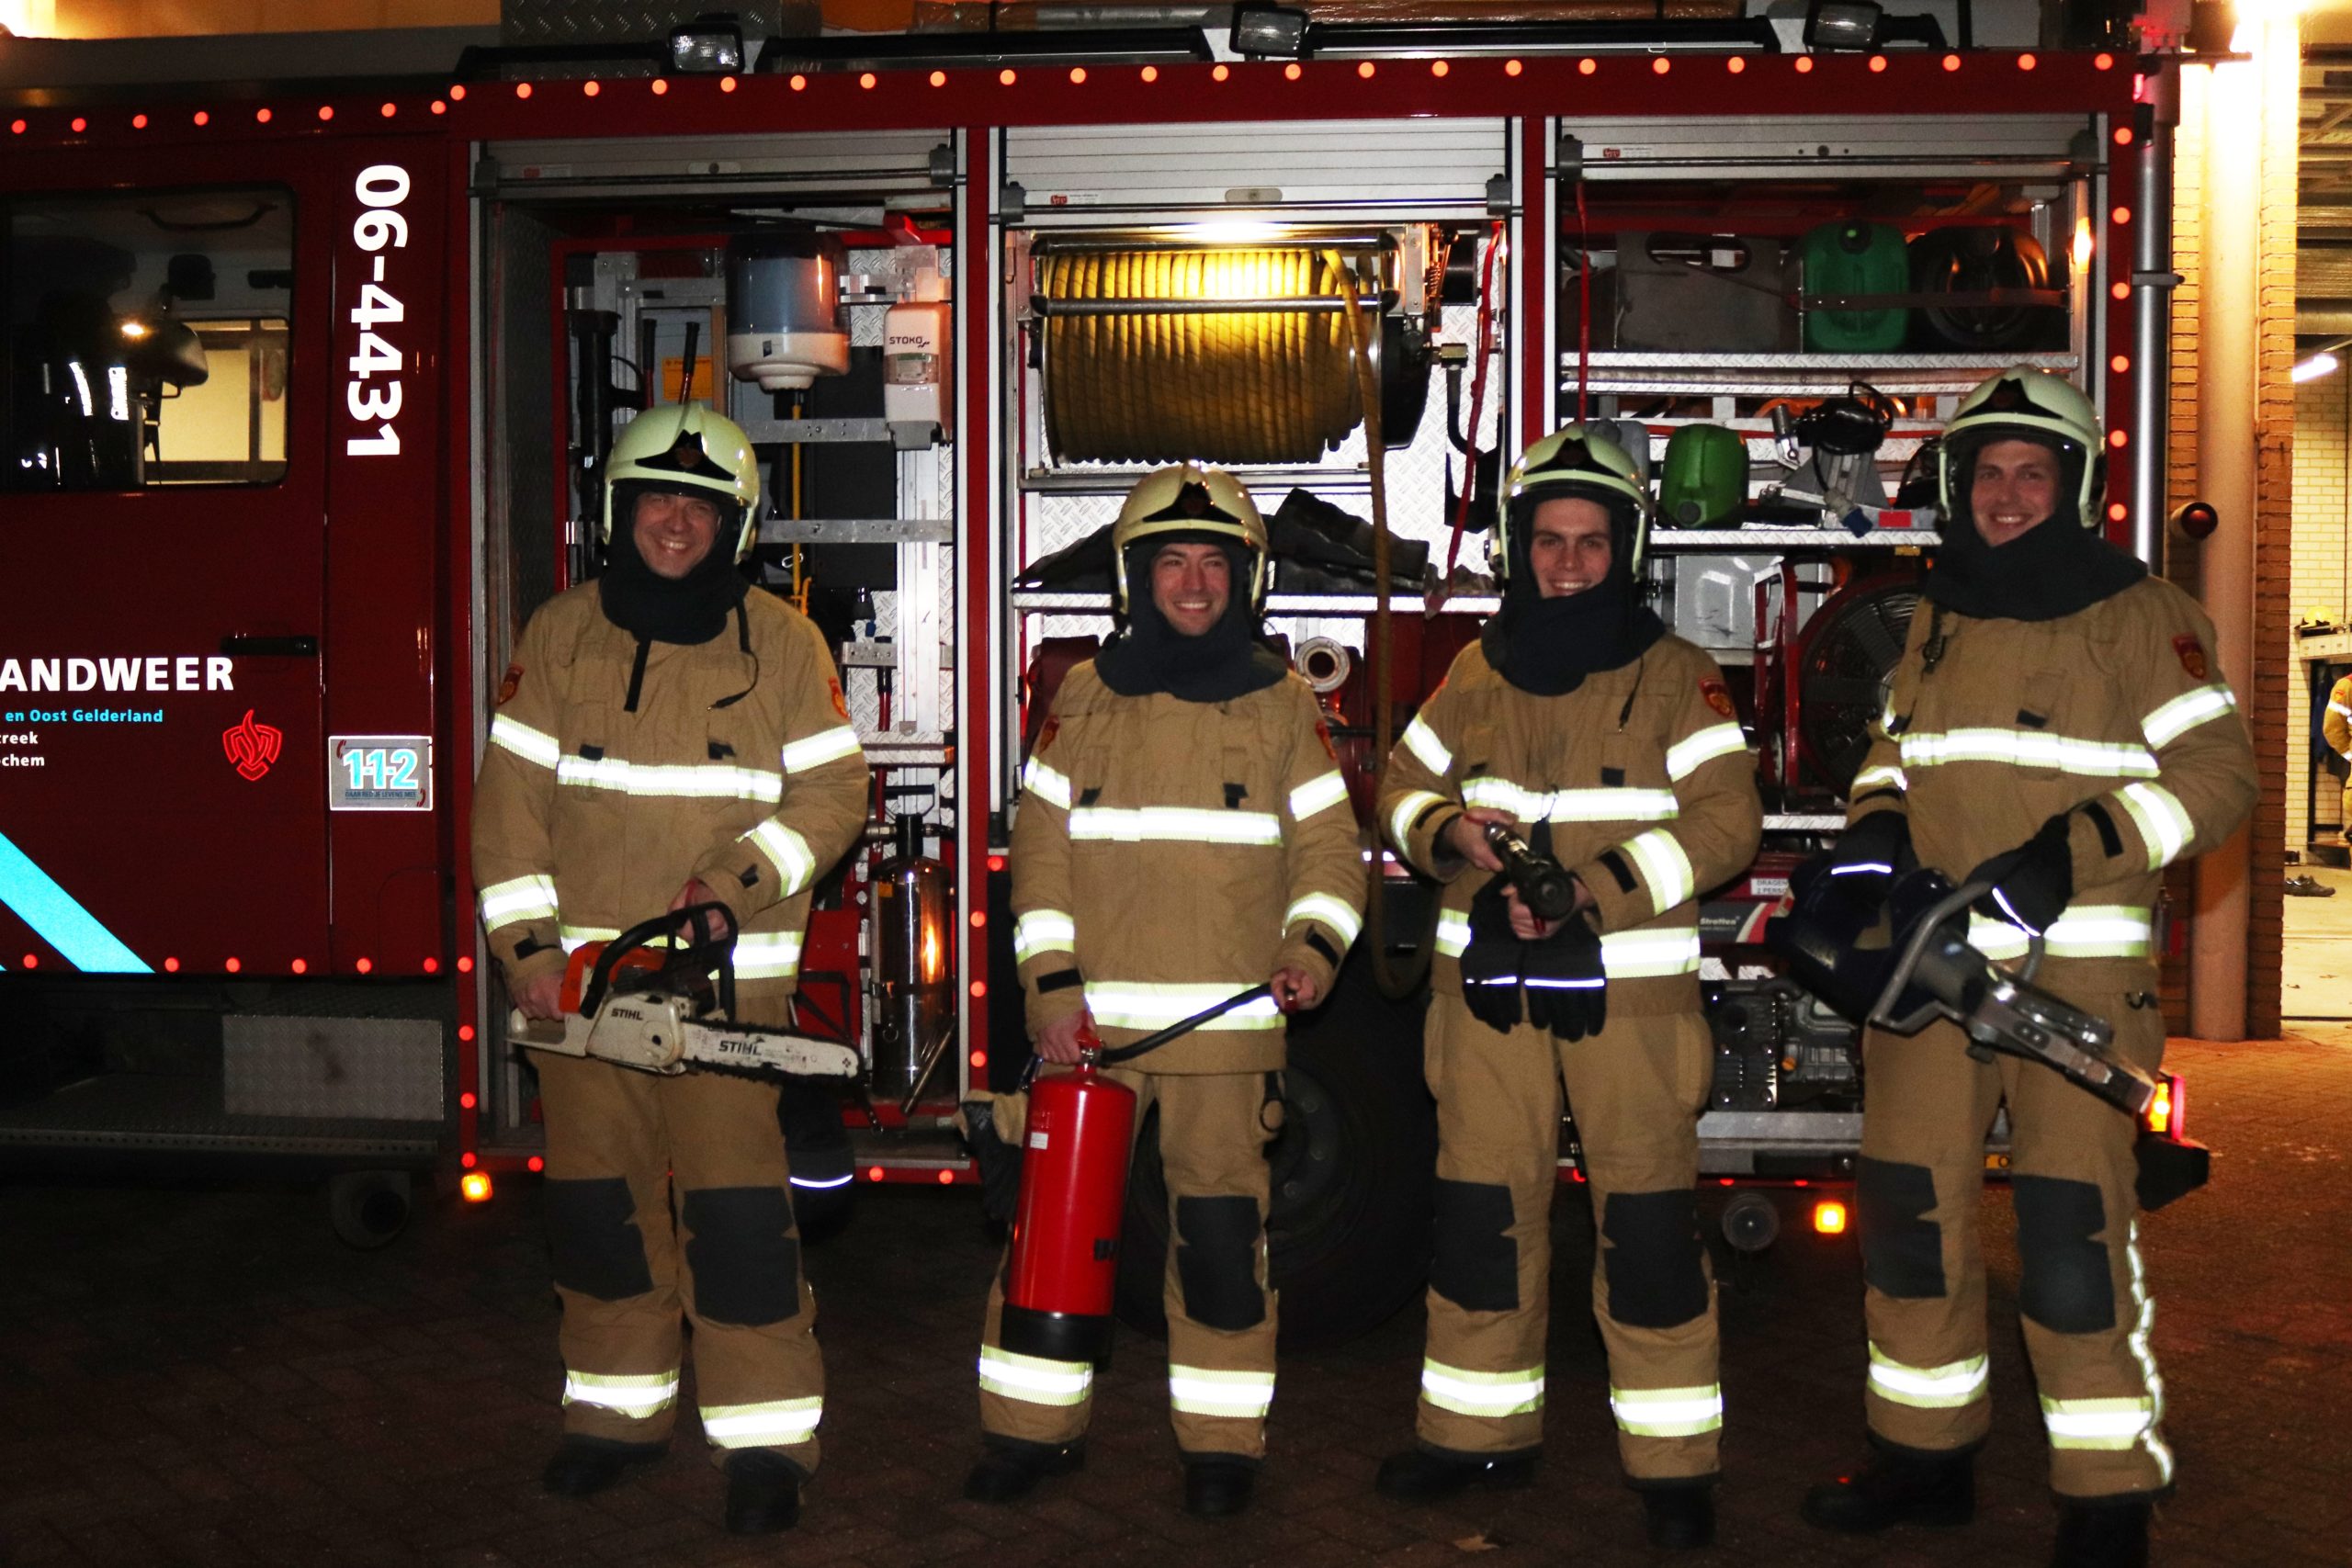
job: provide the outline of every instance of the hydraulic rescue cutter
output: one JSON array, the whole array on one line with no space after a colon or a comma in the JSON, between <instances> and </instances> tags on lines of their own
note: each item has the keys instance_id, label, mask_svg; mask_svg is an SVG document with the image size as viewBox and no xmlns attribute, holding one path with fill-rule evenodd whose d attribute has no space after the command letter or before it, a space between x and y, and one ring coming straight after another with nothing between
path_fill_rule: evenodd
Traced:
<instances>
[{"instance_id":1,"label":"hydraulic rescue cutter","mask_svg":"<svg viewBox=\"0 0 2352 1568\"><path fill-rule=\"evenodd\" d=\"M560 996L561 1021L526 1020L518 1010L510 1017L510 1036L529 1048L577 1057L591 1057L654 1073L675 1076L694 1067L773 1072L798 1077L854 1078L863 1068L857 1051L852 1046L771 1029L733 1023L735 920L725 906L714 902L653 917L608 942L586 943L571 953ZM681 930L708 931L707 916L724 934L706 941L681 942Z\"/></svg>"},{"instance_id":2,"label":"hydraulic rescue cutter","mask_svg":"<svg viewBox=\"0 0 2352 1568\"><path fill-rule=\"evenodd\" d=\"M1766 944L1790 964L1793 977L1849 1017L1903 1035L1914 1034L1939 1017L1951 1021L1968 1035L1970 1055L1989 1062L1996 1050L2036 1060L2138 1120L2160 1091L2150 1073L2112 1055L2113 1027L2031 984L2042 954L2041 938L2032 935L2028 957L2016 974L2000 967L1967 941L1967 910L1989 887L1981 882L1955 889L1940 873L1921 868L1896 879L1883 900L1848 891L1832 874L1819 874L1797 892L1793 910L1769 922Z\"/></svg>"}]
</instances>

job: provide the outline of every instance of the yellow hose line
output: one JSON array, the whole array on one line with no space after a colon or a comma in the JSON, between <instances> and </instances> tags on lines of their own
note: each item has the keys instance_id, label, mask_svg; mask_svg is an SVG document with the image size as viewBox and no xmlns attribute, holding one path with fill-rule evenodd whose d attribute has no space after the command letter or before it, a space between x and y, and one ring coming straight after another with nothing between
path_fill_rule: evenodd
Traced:
<instances>
[{"instance_id":1,"label":"yellow hose line","mask_svg":"<svg viewBox=\"0 0 2352 1568\"><path fill-rule=\"evenodd\" d=\"M1162 462L1190 459L1229 464L1310 463L1339 446L1360 420L1350 360L1351 329L1339 310L1306 312L1218 312L1049 318L1045 323L1044 402L1048 446L1056 461ZM1268 299L1336 295L1339 286L1331 254L1271 248L1258 251L1109 251L1043 255L1035 260L1036 292L1051 300Z\"/></svg>"}]
</instances>

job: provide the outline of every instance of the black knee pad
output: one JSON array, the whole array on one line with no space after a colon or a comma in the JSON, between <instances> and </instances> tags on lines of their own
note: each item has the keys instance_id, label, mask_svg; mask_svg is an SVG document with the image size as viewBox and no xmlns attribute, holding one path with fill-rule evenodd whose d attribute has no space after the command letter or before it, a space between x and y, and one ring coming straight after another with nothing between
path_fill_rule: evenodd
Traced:
<instances>
[{"instance_id":1,"label":"black knee pad","mask_svg":"<svg viewBox=\"0 0 2352 1568\"><path fill-rule=\"evenodd\" d=\"M550 1179L544 1184L544 1202L556 1284L597 1300L615 1301L645 1294L653 1289L641 1233L635 1220L634 1200L625 1178Z\"/></svg>"},{"instance_id":2,"label":"black knee pad","mask_svg":"<svg viewBox=\"0 0 2352 1568\"><path fill-rule=\"evenodd\" d=\"M1517 1241L1508 1233L1515 1216L1512 1195L1507 1186L1437 1179L1434 1183L1435 1242L1430 1281L1438 1293L1463 1309L1472 1311L1514 1311L1520 1307Z\"/></svg>"},{"instance_id":3,"label":"black knee pad","mask_svg":"<svg viewBox=\"0 0 2352 1568\"><path fill-rule=\"evenodd\" d=\"M2096 1238L2106 1225L2103 1198L2098 1186L2079 1180L2020 1175L2012 1178L2021 1268L2018 1308L2025 1317L2056 1333L2086 1333L2110 1330L2117 1323L2112 1276L2107 1247Z\"/></svg>"},{"instance_id":4,"label":"black knee pad","mask_svg":"<svg viewBox=\"0 0 2352 1568\"><path fill-rule=\"evenodd\" d=\"M1704 1314L1710 1305L1693 1191L1688 1188L1641 1193L1610 1192L1602 1215L1603 1263L1609 1295L1609 1316L1623 1325L1660 1329L1679 1326Z\"/></svg>"},{"instance_id":5,"label":"black knee pad","mask_svg":"<svg viewBox=\"0 0 2352 1568\"><path fill-rule=\"evenodd\" d=\"M787 1191L779 1186L688 1190L682 1194L681 1212L687 1236L684 1254L693 1279L693 1298L697 1314L718 1323L758 1326L787 1320L798 1313L799 1243L790 1233L793 1216Z\"/></svg>"},{"instance_id":6,"label":"black knee pad","mask_svg":"<svg viewBox=\"0 0 2352 1568\"><path fill-rule=\"evenodd\" d=\"M1939 1224L1926 1218L1937 1206L1933 1175L1927 1167L1861 1157L1858 1165L1856 1200L1866 1283L1886 1296L1900 1299L1939 1299L1947 1295Z\"/></svg>"},{"instance_id":7,"label":"black knee pad","mask_svg":"<svg viewBox=\"0 0 2352 1568\"><path fill-rule=\"evenodd\" d=\"M1186 1315L1205 1327L1230 1332L1253 1327L1265 1321L1265 1298L1256 1278L1256 1249L1261 1228L1256 1200L1248 1196L1181 1196L1176 1199L1177 1262Z\"/></svg>"}]
</instances>

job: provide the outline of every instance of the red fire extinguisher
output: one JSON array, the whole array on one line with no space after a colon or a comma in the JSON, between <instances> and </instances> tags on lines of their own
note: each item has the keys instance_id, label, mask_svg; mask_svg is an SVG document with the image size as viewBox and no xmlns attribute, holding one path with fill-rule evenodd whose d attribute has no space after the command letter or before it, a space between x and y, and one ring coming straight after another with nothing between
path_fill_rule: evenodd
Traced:
<instances>
[{"instance_id":1,"label":"red fire extinguisher","mask_svg":"<svg viewBox=\"0 0 2352 1568\"><path fill-rule=\"evenodd\" d=\"M1134 1092L1099 1071L1100 1067L1134 1059L1272 991L1261 984L1127 1046L1105 1050L1091 1037L1076 1070L1039 1079L1029 1091L1022 1182L1007 1268L1000 1340L1008 1352L1055 1360L1097 1362L1106 1359L1112 1344L1117 1256L1137 1100Z\"/></svg>"}]
</instances>

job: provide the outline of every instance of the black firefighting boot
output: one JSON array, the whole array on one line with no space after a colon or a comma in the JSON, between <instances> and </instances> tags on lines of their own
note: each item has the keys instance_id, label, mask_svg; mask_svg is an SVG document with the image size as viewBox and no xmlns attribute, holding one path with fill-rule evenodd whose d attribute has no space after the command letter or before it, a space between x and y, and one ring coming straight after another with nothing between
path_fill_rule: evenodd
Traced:
<instances>
[{"instance_id":1,"label":"black firefighting boot","mask_svg":"<svg viewBox=\"0 0 2352 1568\"><path fill-rule=\"evenodd\" d=\"M1476 1485L1496 1490L1523 1489L1532 1483L1536 1457L1533 1450L1508 1455L1475 1454L1418 1448L1390 1456L1381 1463L1375 1480L1375 1491L1390 1499L1412 1502L1434 1501Z\"/></svg>"},{"instance_id":2,"label":"black firefighting boot","mask_svg":"<svg viewBox=\"0 0 2352 1568\"><path fill-rule=\"evenodd\" d=\"M606 1490L620 1480L629 1465L650 1463L666 1455L668 1442L640 1445L577 1435L565 1435L542 1472L542 1488L554 1495L582 1499Z\"/></svg>"},{"instance_id":3,"label":"black firefighting boot","mask_svg":"<svg viewBox=\"0 0 2352 1568\"><path fill-rule=\"evenodd\" d=\"M1184 1462L1183 1505L1187 1512L1200 1517L1227 1517L1240 1514L1247 1509L1253 1495L1256 1463L1238 1455L1186 1456Z\"/></svg>"},{"instance_id":4,"label":"black firefighting boot","mask_svg":"<svg viewBox=\"0 0 2352 1568\"><path fill-rule=\"evenodd\" d=\"M1876 1447L1857 1471L1809 1490L1803 1504L1802 1516L1815 1527L1849 1533L1873 1533L1902 1523L1951 1528L1969 1523L1973 1514L1973 1451L1940 1455Z\"/></svg>"},{"instance_id":5,"label":"black firefighting boot","mask_svg":"<svg viewBox=\"0 0 2352 1568\"><path fill-rule=\"evenodd\" d=\"M1085 1454L1083 1440L1062 1446L1036 1443L989 1435L986 1453L967 1476L963 1494L967 1500L995 1504L1008 1504L1030 1494L1044 1478L1075 1472L1084 1467Z\"/></svg>"},{"instance_id":6,"label":"black firefighting boot","mask_svg":"<svg viewBox=\"0 0 2352 1568\"><path fill-rule=\"evenodd\" d=\"M1703 1548L1713 1543L1715 1525L1713 1480L1704 1480L1685 1483L1647 1483L1639 1488L1645 1507L1647 1536L1652 1546L1663 1550L1687 1550Z\"/></svg>"},{"instance_id":7,"label":"black firefighting boot","mask_svg":"<svg viewBox=\"0 0 2352 1568\"><path fill-rule=\"evenodd\" d=\"M725 1529L737 1536L781 1533L797 1526L799 1515L799 1491L807 1474L796 1462L772 1450L751 1449L730 1455L724 1467L729 1481L725 1510Z\"/></svg>"},{"instance_id":8,"label":"black firefighting boot","mask_svg":"<svg viewBox=\"0 0 2352 1568\"><path fill-rule=\"evenodd\" d=\"M2143 1497L2093 1499L2062 1497L2060 1519L2052 1562L2056 1568L2144 1568L2148 1562L2148 1529L2151 1515L2151 1504Z\"/></svg>"}]
</instances>

